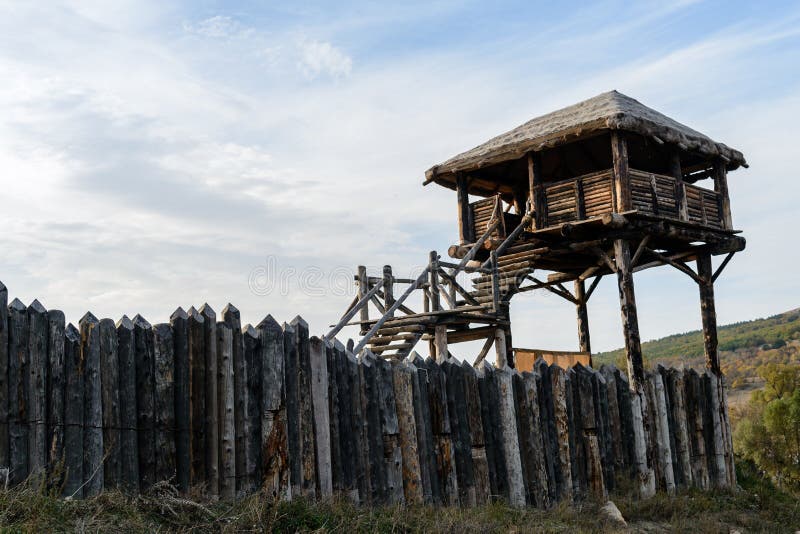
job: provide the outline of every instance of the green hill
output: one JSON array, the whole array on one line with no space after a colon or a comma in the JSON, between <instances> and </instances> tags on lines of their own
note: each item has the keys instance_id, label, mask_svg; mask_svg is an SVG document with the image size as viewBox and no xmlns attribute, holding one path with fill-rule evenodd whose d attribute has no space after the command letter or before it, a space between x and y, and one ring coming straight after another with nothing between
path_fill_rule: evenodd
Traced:
<instances>
[{"instance_id":1,"label":"green hill","mask_svg":"<svg viewBox=\"0 0 800 534\"><path fill-rule=\"evenodd\" d=\"M767 363L800 363L800 307L774 316L736 323L719 327L718 332L721 366L728 379L728 383L735 387L743 386L758 379L756 369L761 365ZM658 363L673 366L682 364L700 369L704 368L704 354L702 332L697 330L685 333L672 335L643 343L642 347L645 363L648 368ZM614 363L625 369L624 348L612 351L599 353L594 356L596 363Z\"/></svg>"}]
</instances>

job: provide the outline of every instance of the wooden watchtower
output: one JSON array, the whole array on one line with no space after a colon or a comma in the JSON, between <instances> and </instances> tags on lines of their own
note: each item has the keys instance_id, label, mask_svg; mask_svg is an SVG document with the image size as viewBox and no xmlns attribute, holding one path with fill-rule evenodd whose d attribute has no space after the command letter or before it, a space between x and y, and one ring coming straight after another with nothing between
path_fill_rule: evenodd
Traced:
<instances>
[{"instance_id":1,"label":"wooden watchtower","mask_svg":"<svg viewBox=\"0 0 800 534\"><path fill-rule=\"evenodd\" d=\"M515 366L508 309L512 296L542 288L575 304L577 311L580 351L591 354L587 302L602 276L615 274L618 284L631 388L639 390L644 376L633 276L636 271L669 264L692 278L699 286L707 366L719 374L714 296L714 282L735 252L743 250L746 241L733 228L726 173L747 164L742 154L614 90L530 121L427 170L424 185L435 183L456 191L459 242L449 247L450 263L431 252L428 268L417 280L397 280L387 266L380 277L369 277L362 267L356 277L360 292L330 337L358 313L363 337L357 348L368 346L377 354L405 357L420 339L427 339L438 359L446 358L449 344L485 338L486 342L476 362L481 360L494 342L500 364ZM402 303L416 289L424 292L424 310L413 311ZM462 271L473 274L472 287L466 290L455 279ZM368 303L373 302L380 313L378 320L369 318ZM710 257L727 255L714 272ZM395 284L408 284L401 297L396 299Z\"/></svg>"}]
</instances>

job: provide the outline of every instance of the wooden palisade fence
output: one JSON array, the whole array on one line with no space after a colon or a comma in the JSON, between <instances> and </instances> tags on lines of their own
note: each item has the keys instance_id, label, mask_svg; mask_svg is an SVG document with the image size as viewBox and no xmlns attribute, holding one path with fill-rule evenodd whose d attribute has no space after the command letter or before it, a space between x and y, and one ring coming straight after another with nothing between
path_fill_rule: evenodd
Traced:
<instances>
[{"instance_id":1,"label":"wooden palisade fence","mask_svg":"<svg viewBox=\"0 0 800 534\"><path fill-rule=\"evenodd\" d=\"M378 358L365 348L357 357L337 341L311 337L302 317L280 326L270 315L256 326L241 326L239 312L229 304L218 318L210 306L175 311L169 323L151 325L140 316L115 322L85 314L78 327L65 324L64 314L35 302L26 307L18 299L8 304L6 288L0 284L0 467L12 487L30 477L49 475L66 496L89 497L111 488L143 493L158 481L169 480L188 496L230 499L259 490L274 498L346 498L363 504L412 503L471 506L502 498L513 505L544 507L589 496L604 498L621 479L634 478L667 491L689 486L704 488L736 486L723 379L714 373L658 368L646 376L644 401L632 395L625 375L610 365L596 371L579 365L566 371L538 360L534 372L523 373L482 362L476 367L450 358L441 363L412 354L402 362Z\"/></svg>"}]
</instances>

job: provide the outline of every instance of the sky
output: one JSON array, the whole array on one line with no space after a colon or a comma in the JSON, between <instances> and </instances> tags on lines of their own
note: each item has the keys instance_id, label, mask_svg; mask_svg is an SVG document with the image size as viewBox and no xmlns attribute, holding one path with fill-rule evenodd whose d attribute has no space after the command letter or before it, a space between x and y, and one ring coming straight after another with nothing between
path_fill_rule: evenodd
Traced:
<instances>
[{"instance_id":1,"label":"sky","mask_svg":"<svg viewBox=\"0 0 800 534\"><path fill-rule=\"evenodd\" d=\"M389 263L398 277L420 272L431 250L445 251L457 238L455 193L435 185L422 187L425 169L536 116L614 88L744 153L751 167L729 174L734 225L744 231L748 249L735 257L715 286L720 324L775 314L799 306L797 220L800 95L800 5L792 3L665 1L575 3L543 2L304 2L300 3L117 1L0 2L0 280L26 305L36 298L76 323L88 309L101 318L141 314L152 323L165 322L176 308L208 303L219 312L230 301L241 311L243 322L257 323L268 313L283 322L302 314L316 335L324 335L355 296L351 277L360 263L376 275ZM696 283L675 269L664 267L638 273L635 280L643 340L701 327ZM516 296L511 304L514 346L576 350L575 307L545 291ZM593 348L605 351L622 345L618 296L613 277L604 278L588 305ZM456 357L469 357L473 348L454 347Z\"/></svg>"}]
</instances>

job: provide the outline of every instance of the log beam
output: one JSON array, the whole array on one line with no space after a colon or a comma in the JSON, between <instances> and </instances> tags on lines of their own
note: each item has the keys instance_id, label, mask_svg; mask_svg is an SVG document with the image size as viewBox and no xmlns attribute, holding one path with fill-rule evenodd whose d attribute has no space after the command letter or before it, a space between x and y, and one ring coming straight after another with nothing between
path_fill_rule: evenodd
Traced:
<instances>
[{"instance_id":1,"label":"log beam","mask_svg":"<svg viewBox=\"0 0 800 534\"><path fill-rule=\"evenodd\" d=\"M633 270L631 264L630 245L628 241L618 238L614 243L616 267L621 311L624 334L625 347L631 390L639 393L643 392L644 374L641 346L638 323L638 319L633 280Z\"/></svg>"},{"instance_id":2,"label":"log beam","mask_svg":"<svg viewBox=\"0 0 800 534\"><path fill-rule=\"evenodd\" d=\"M590 336L588 319L587 298L585 283L579 279L574 282L574 293L576 302L576 306L578 333L580 351L583 352L591 353ZM591 364L591 355L590 357L590 366Z\"/></svg>"},{"instance_id":3,"label":"log beam","mask_svg":"<svg viewBox=\"0 0 800 534\"><path fill-rule=\"evenodd\" d=\"M721 372L719 367L718 346L717 327L714 297L713 276L711 257L708 253L698 257L697 262L698 274L701 280L698 285L700 292L701 315L703 328L704 349L707 370L708 369L720 377Z\"/></svg>"}]
</instances>

